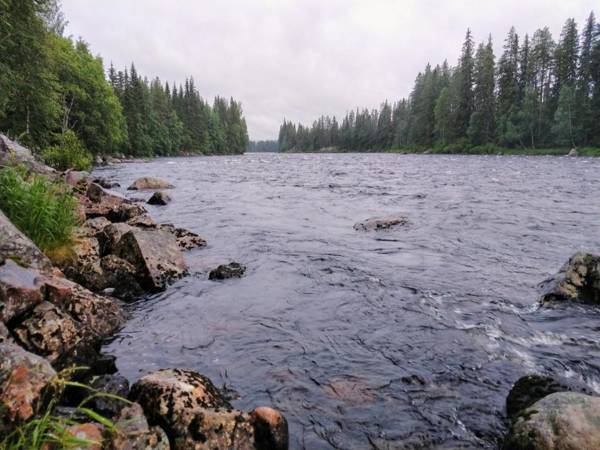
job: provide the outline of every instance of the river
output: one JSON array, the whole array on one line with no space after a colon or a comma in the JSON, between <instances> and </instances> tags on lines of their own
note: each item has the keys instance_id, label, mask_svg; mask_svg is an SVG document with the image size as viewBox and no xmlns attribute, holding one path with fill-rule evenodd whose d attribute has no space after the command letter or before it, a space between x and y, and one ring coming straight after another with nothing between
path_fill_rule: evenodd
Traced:
<instances>
[{"instance_id":1,"label":"river","mask_svg":"<svg viewBox=\"0 0 600 450\"><path fill-rule=\"evenodd\" d=\"M585 158L368 154L252 154L239 156L158 159L150 163L130 163L98 169L93 174L112 178L125 187L139 176L158 176L174 183L171 205L147 208L158 222L171 222L197 232L208 241L208 246L185 254L192 275L173 284L168 290L130 305L132 317L116 338L105 346L105 351L116 356L119 370L132 381L159 368L178 366L197 370L225 389L236 407L247 410L262 404L277 407L288 417L292 449L433 448L495 448L505 429L503 409L507 391L520 376L535 372L578 378L600 393L600 310L580 305L537 306L538 284L556 271L577 250L600 251L600 159ZM373 216L406 215L410 224L389 231L363 232L353 230L354 223ZM208 280L208 270L233 260L249 267L244 278L218 282ZM137 197L151 193L128 192Z\"/></svg>"}]
</instances>

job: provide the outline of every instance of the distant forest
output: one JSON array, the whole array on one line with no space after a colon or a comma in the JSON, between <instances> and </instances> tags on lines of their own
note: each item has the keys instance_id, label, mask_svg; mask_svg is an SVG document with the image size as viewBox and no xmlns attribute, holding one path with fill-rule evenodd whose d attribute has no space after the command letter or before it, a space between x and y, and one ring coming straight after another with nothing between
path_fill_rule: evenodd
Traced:
<instances>
[{"instance_id":1,"label":"distant forest","mask_svg":"<svg viewBox=\"0 0 600 450\"><path fill-rule=\"evenodd\" d=\"M321 116L310 126L284 121L280 128L278 143L281 151L317 151L325 149L353 151L378 151L403 148L424 149L431 148L457 152L467 149L492 149L498 146L513 148L534 148L600 146L600 28L592 11L580 35L575 19L567 19L557 44L547 27L537 30L532 37L526 35L521 39L513 26L506 37L502 54L496 64L491 36L476 47L471 32L467 32L458 64L451 68L447 62L433 67L429 64L418 74L410 97L391 104L386 100L378 110L359 109L348 112L340 123L335 117Z\"/></svg>"},{"instance_id":2,"label":"distant forest","mask_svg":"<svg viewBox=\"0 0 600 450\"><path fill-rule=\"evenodd\" d=\"M247 148L247 152L279 152L279 145L278 141L274 140L262 140L260 141L250 141Z\"/></svg>"},{"instance_id":3,"label":"distant forest","mask_svg":"<svg viewBox=\"0 0 600 450\"><path fill-rule=\"evenodd\" d=\"M217 97L211 105L201 98L191 77L180 86L164 84L156 78L151 81L139 75L133 65L127 70L116 72L111 66L107 78L101 57L91 55L87 44L81 40L75 41L63 36L66 23L58 0L0 0L0 126L0 131L5 133L38 151L57 147L66 152L83 149L94 154L122 153L127 155L142 156L188 154L213 154L244 153L248 143L248 132L240 103L232 99L228 100Z\"/></svg>"}]
</instances>

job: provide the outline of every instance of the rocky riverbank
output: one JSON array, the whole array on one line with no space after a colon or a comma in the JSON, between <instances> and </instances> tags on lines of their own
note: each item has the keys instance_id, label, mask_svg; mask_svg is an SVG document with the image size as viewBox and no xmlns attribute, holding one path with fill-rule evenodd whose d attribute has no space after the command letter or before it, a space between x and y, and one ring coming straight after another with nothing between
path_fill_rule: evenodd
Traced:
<instances>
[{"instance_id":1,"label":"rocky riverbank","mask_svg":"<svg viewBox=\"0 0 600 450\"><path fill-rule=\"evenodd\" d=\"M150 292L164 290L172 280L186 275L188 270L182 251L207 244L200 236L170 224L156 224L142 206L109 189L103 180L92 181L88 174L77 172L59 173L37 162L28 150L0 135L0 165L20 165L30 171L67 182L78 201L78 213L81 219L72 255L55 265L0 211L0 433L6 434L36 417L48 406L49 397L54 396L59 405L54 414L77 415L77 407L88 393L71 386L58 396L55 388L65 369L86 367L75 372L76 379L99 392L130 399L126 402L110 396L93 398L86 405L109 419L115 426L85 417L68 430L74 436L96 442L91 448L130 449L227 449L285 449L288 445L287 422L280 412L268 407L260 407L248 413L235 410L209 379L190 370L171 368L147 375L135 383L130 391L127 380L118 374L114 359L99 352L103 341L114 334L127 318L124 302L137 299ZM152 187L147 178L136 185L139 190Z\"/></svg>"}]
</instances>

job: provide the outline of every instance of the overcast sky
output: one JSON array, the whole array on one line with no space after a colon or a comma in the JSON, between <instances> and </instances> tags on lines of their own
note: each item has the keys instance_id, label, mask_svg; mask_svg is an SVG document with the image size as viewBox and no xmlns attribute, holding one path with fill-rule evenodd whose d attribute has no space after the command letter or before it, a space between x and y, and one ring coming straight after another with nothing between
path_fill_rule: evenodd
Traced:
<instances>
[{"instance_id":1,"label":"overcast sky","mask_svg":"<svg viewBox=\"0 0 600 450\"><path fill-rule=\"evenodd\" d=\"M192 75L202 96L211 100L216 94L242 101L251 139L276 138L282 118L309 123L320 114L340 115L357 106L375 108L385 99L396 100L409 94L416 74L429 62L438 63L446 59L455 65L467 27L471 27L477 42L492 33L498 54L507 32L512 24L521 35L547 24L557 40L566 17L574 17L581 27L591 10L600 4L594 0L242 0L63 0L63 9L69 22L66 34L83 37L108 65L112 61L118 69L135 62L138 72L149 77L158 76L163 80L181 82Z\"/></svg>"}]
</instances>

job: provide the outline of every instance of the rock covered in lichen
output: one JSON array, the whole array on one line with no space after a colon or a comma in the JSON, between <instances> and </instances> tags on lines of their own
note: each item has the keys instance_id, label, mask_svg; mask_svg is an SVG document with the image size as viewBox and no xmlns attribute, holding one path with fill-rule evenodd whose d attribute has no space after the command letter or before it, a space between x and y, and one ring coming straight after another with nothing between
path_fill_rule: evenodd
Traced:
<instances>
[{"instance_id":1,"label":"rock covered in lichen","mask_svg":"<svg viewBox=\"0 0 600 450\"><path fill-rule=\"evenodd\" d=\"M212 270L209 274L209 280L223 280L233 278L239 278L243 276L246 270L246 267L236 262L231 262L231 263L218 266L216 269Z\"/></svg>"},{"instance_id":2,"label":"rock covered in lichen","mask_svg":"<svg viewBox=\"0 0 600 450\"><path fill-rule=\"evenodd\" d=\"M543 292L539 302L543 303L558 301L569 301L581 303L596 304L600 304L600 256L588 253L578 252L570 258L568 262L564 265L556 275L542 283L542 288Z\"/></svg>"}]
</instances>

